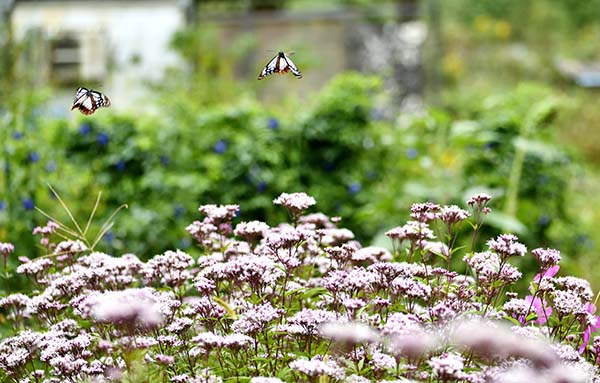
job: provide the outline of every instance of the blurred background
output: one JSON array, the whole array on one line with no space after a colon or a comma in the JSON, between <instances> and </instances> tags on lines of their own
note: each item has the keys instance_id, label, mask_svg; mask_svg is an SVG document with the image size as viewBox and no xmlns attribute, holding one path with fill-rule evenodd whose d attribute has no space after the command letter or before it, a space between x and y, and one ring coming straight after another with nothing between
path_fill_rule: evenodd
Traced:
<instances>
[{"instance_id":1,"label":"blurred background","mask_svg":"<svg viewBox=\"0 0 600 383\"><path fill-rule=\"evenodd\" d=\"M103 194L92 232L121 204L128 204L97 249L117 255L130 251L145 259L172 247L195 252L184 227L199 216L197 206L209 203L240 203L242 220L262 219L273 225L288 217L271 203L281 192L304 191L316 197L318 210L340 217L364 244L391 246L382 233L406 221L411 203L427 201L464 206L471 193L484 191L495 196L484 239L504 231L516 233L531 249L539 246L558 247L564 255L563 270L588 279L600 288L600 264L596 261L600 231L600 114L597 89L600 85L600 0L380 0L232 0L224 1L136 0L3 0L0 4L0 242L13 241L17 255L33 258L44 253L30 231L47 220L35 207L68 222L67 216L47 185L53 186L81 223L87 219L101 190ZM98 89L111 98L112 106L87 117L69 109L78 86ZM290 75L255 78L278 50L296 52L291 57L305 76L299 81ZM526 258L521 266L534 273L535 261Z\"/></svg>"}]
</instances>

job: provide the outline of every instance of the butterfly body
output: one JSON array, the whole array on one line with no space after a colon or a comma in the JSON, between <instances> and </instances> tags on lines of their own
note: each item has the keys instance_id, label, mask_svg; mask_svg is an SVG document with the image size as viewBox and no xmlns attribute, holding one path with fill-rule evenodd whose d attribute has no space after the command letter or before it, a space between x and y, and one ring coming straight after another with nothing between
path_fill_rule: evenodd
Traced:
<instances>
[{"instance_id":1,"label":"butterfly body","mask_svg":"<svg viewBox=\"0 0 600 383\"><path fill-rule=\"evenodd\" d=\"M258 78L258 80L261 80L265 77L274 73L280 74L284 74L290 72L298 79L302 78L302 74L290 58L283 52L279 52L274 58L270 60L261 73Z\"/></svg>"},{"instance_id":2,"label":"butterfly body","mask_svg":"<svg viewBox=\"0 0 600 383\"><path fill-rule=\"evenodd\" d=\"M86 115L90 115L94 113L97 108L104 107L109 107L111 104L110 100L107 96L100 92L90 89L80 87L77 91L75 97L71 110L78 109L80 110L80 112Z\"/></svg>"}]
</instances>

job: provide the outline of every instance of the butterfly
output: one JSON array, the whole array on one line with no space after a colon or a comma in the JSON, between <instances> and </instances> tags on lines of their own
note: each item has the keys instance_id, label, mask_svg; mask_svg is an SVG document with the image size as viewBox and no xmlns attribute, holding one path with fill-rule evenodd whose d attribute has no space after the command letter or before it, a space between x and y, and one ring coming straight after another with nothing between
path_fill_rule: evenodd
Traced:
<instances>
[{"instance_id":1,"label":"butterfly","mask_svg":"<svg viewBox=\"0 0 600 383\"><path fill-rule=\"evenodd\" d=\"M296 66L288 56L283 52L279 52L273 59L272 58L262 71L258 78L260 80L269 75L276 73L282 74L287 73L291 71L297 79L303 78L301 73Z\"/></svg>"},{"instance_id":2,"label":"butterfly","mask_svg":"<svg viewBox=\"0 0 600 383\"><path fill-rule=\"evenodd\" d=\"M78 108L80 112L86 115L90 115L94 113L97 108L104 107L109 107L111 104L110 100L107 96L100 92L90 89L80 87L77 91L75 97L71 110Z\"/></svg>"}]
</instances>

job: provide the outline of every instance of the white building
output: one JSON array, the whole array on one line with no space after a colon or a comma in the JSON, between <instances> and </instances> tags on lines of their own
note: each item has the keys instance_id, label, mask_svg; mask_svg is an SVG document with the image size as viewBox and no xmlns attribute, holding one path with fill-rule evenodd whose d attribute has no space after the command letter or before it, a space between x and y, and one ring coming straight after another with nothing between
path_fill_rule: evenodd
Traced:
<instances>
[{"instance_id":1,"label":"white building","mask_svg":"<svg viewBox=\"0 0 600 383\"><path fill-rule=\"evenodd\" d=\"M166 67L178 64L178 56L168 47L173 34L185 25L186 11L186 2L179 0L70 0L16 0L12 9L11 24L15 41L22 41L28 34L35 36L38 53L31 55L24 64L31 65L41 83L49 83L65 91L58 94L62 106L67 96L71 101L77 86L96 87L109 95L115 108L130 108L138 97L142 95L146 80L158 80ZM61 114L57 101L56 113Z\"/></svg>"}]
</instances>

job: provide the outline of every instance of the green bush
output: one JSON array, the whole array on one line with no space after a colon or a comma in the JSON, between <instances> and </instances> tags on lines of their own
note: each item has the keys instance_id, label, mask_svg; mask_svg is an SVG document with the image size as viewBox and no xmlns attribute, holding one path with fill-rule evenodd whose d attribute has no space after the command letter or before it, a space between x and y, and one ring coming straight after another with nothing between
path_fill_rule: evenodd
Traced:
<instances>
[{"instance_id":1,"label":"green bush","mask_svg":"<svg viewBox=\"0 0 600 383\"><path fill-rule=\"evenodd\" d=\"M275 114L247 100L231 106L186 106L184 110L168 107L158 116L137 117L104 111L76 122L30 119L31 131L22 139L9 138L12 155L7 159L13 175L9 188L12 219L7 216L7 209L0 211L0 219L11 228L17 247L29 249L30 256L37 254L29 234L34 225L43 223L45 216L25 209L19 200L33 194L35 205L53 215L50 206L56 206L46 184L54 186L80 220L87 218L100 191L104 197L96 216L100 223L122 204L128 205L97 249L113 252L132 251L144 259L172 248L188 248L191 244L182 228L195 217L197 204L242 202L244 216L273 222L283 219L268 196L303 190L317 197L323 210L344 218L345 225L360 235L360 241L377 241L382 231L406 219L406 206L415 200L464 205L465 197L476 189L493 193L496 202L486 235L490 236L502 230L517 232L527 243L560 243L567 254L576 254L579 229L566 208L571 195L567 176L575 167L569 155L555 147L551 124L561 104L546 88L524 86L509 94L488 98L471 109L462 110L460 117L432 109L420 116L399 116L396 122L381 120L374 101L382 86L379 78L350 73L335 78L315 99L296 114ZM27 159L32 150L40 152L37 163ZM47 170L51 160L55 170Z\"/></svg>"}]
</instances>

